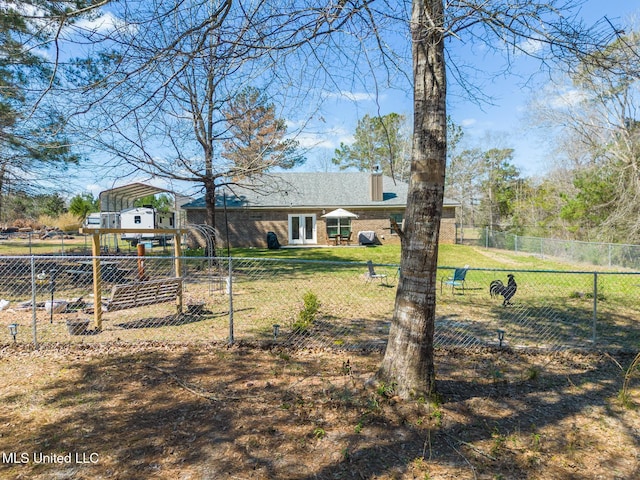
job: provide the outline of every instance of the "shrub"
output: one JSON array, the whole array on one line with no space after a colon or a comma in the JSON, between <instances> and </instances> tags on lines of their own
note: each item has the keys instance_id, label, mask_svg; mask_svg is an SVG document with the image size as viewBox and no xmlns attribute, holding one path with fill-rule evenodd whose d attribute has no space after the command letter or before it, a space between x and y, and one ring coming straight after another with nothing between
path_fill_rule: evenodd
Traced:
<instances>
[{"instance_id":1,"label":"shrub","mask_svg":"<svg viewBox=\"0 0 640 480\"><path fill-rule=\"evenodd\" d=\"M303 306L298 315L298 319L294 322L293 327L294 331L303 331L307 329L312 325L316 318L320 305L317 295L310 291L307 291L303 297Z\"/></svg>"},{"instance_id":2,"label":"shrub","mask_svg":"<svg viewBox=\"0 0 640 480\"><path fill-rule=\"evenodd\" d=\"M81 225L76 216L70 213L65 213L55 218L47 215L41 215L38 219L38 223L47 227L52 228L58 229L64 232L77 232Z\"/></svg>"}]
</instances>

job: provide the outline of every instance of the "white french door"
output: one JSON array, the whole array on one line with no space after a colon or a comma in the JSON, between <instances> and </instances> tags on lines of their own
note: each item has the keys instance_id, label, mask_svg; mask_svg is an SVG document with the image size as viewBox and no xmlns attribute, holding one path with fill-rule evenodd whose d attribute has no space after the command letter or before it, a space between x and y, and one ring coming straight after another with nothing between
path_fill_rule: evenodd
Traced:
<instances>
[{"instance_id":1,"label":"white french door","mask_svg":"<svg viewBox=\"0 0 640 480\"><path fill-rule=\"evenodd\" d=\"M289 214L288 218L289 244L317 244L316 227L316 214L305 214L297 215Z\"/></svg>"}]
</instances>

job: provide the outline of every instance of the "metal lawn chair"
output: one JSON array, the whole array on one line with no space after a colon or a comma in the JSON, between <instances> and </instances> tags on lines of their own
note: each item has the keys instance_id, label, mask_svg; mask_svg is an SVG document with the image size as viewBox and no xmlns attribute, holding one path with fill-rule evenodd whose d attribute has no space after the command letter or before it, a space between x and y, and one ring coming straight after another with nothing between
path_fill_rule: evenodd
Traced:
<instances>
[{"instance_id":1,"label":"metal lawn chair","mask_svg":"<svg viewBox=\"0 0 640 480\"><path fill-rule=\"evenodd\" d=\"M366 275L367 279L367 283L368 282L375 279L379 279L381 283L387 283L387 275L385 274L377 274L375 271L373 263L370 259L369 261L367 261L368 272Z\"/></svg>"},{"instance_id":2,"label":"metal lawn chair","mask_svg":"<svg viewBox=\"0 0 640 480\"><path fill-rule=\"evenodd\" d=\"M466 273L469 269L469 265L466 265L462 268L456 268L452 276L446 277L441 277L441 293L442 293L444 285L450 285L453 294L456 288L461 288L464 295Z\"/></svg>"}]
</instances>

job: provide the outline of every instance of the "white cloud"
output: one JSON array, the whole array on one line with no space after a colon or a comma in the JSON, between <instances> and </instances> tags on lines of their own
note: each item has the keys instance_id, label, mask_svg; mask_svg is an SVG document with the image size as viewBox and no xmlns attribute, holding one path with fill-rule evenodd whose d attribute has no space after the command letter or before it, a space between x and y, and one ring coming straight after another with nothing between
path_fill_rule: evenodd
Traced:
<instances>
[{"instance_id":1,"label":"white cloud","mask_svg":"<svg viewBox=\"0 0 640 480\"><path fill-rule=\"evenodd\" d=\"M327 98L332 98L343 99L355 102L370 101L379 100L383 98L383 96L376 97L376 93L362 92L352 92L343 90L338 92L327 92L326 95Z\"/></svg>"},{"instance_id":2,"label":"white cloud","mask_svg":"<svg viewBox=\"0 0 640 480\"><path fill-rule=\"evenodd\" d=\"M520 51L527 55L534 55L542 51L544 47L544 43L536 39L530 38L518 44Z\"/></svg>"},{"instance_id":3,"label":"white cloud","mask_svg":"<svg viewBox=\"0 0 640 480\"><path fill-rule=\"evenodd\" d=\"M94 197L98 197L100 192L106 189L95 183L91 183L86 185L85 189L87 189L84 191L90 192Z\"/></svg>"},{"instance_id":4,"label":"white cloud","mask_svg":"<svg viewBox=\"0 0 640 480\"><path fill-rule=\"evenodd\" d=\"M585 92L575 89L571 89L554 95L550 95L547 101L549 105L553 108L560 109L568 108L577 105L583 101L587 98L587 94Z\"/></svg>"},{"instance_id":5,"label":"white cloud","mask_svg":"<svg viewBox=\"0 0 640 480\"><path fill-rule=\"evenodd\" d=\"M467 118L465 119L464 119L460 122L462 127L470 127L476 124L477 122L478 121L474 118Z\"/></svg>"},{"instance_id":6,"label":"white cloud","mask_svg":"<svg viewBox=\"0 0 640 480\"><path fill-rule=\"evenodd\" d=\"M353 135L339 128L335 128L324 132L303 132L295 137L302 148L314 148L335 149L339 147L341 143L349 144L353 142Z\"/></svg>"},{"instance_id":7,"label":"white cloud","mask_svg":"<svg viewBox=\"0 0 640 480\"><path fill-rule=\"evenodd\" d=\"M77 27L84 30L105 34L121 28L126 25L124 21L110 12L106 12L95 18L81 20L74 25ZM134 28L130 26L129 28Z\"/></svg>"}]
</instances>

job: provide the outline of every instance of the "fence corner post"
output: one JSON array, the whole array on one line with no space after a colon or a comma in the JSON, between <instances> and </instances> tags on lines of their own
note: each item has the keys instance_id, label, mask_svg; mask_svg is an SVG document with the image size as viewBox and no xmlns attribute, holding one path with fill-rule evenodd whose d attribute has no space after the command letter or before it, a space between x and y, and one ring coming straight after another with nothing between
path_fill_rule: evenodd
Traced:
<instances>
[{"instance_id":1,"label":"fence corner post","mask_svg":"<svg viewBox=\"0 0 640 480\"><path fill-rule=\"evenodd\" d=\"M30 261L31 272L32 300L32 329L34 348L38 349L37 332L37 284L35 268L35 257L31 254Z\"/></svg>"}]
</instances>

